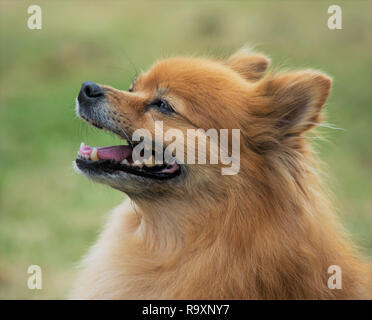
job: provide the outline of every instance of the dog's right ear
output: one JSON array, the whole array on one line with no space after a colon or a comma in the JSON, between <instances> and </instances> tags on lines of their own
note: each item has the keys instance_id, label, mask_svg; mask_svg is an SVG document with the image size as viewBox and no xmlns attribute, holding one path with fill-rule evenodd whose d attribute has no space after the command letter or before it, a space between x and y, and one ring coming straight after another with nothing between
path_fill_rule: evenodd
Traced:
<instances>
[{"instance_id":1,"label":"dog's right ear","mask_svg":"<svg viewBox=\"0 0 372 320\"><path fill-rule=\"evenodd\" d=\"M242 49L237 52L227 59L226 63L227 65L248 80L253 81L259 80L264 74L270 63L270 59L262 55L253 53L245 49Z\"/></svg>"}]
</instances>

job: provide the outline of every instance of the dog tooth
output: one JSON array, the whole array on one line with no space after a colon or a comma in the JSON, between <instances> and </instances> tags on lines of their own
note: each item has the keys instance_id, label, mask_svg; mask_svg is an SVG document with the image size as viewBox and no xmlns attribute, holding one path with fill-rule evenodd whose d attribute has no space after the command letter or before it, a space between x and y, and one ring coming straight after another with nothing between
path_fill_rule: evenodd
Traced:
<instances>
[{"instance_id":1,"label":"dog tooth","mask_svg":"<svg viewBox=\"0 0 372 320\"><path fill-rule=\"evenodd\" d=\"M155 165L155 159L153 155L149 158L144 160L144 162L145 166L150 167L156 166Z\"/></svg>"},{"instance_id":2,"label":"dog tooth","mask_svg":"<svg viewBox=\"0 0 372 320\"><path fill-rule=\"evenodd\" d=\"M129 165L129 161L127 159L123 159L125 160L121 161L121 164Z\"/></svg>"},{"instance_id":3,"label":"dog tooth","mask_svg":"<svg viewBox=\"0 0 372 320\"><path fill-rule=\"evenodd\" d=\"M155 164L153 163L149 163L145 164L146 167L150 167L150 168L155 166Z\"/></svg>"},{"instance_id":4,"label":"dog tooth","mask_svg":"<svg viewBox=\"0 0 372 320\"><path fill-rule=\"evenodd\" d=\"M143 162L142 164L139 160L135 160L133 164L134 166L142 168L143 164Z\"/></svg>"},{"instance_id":5,"label":"dog tooth","mask_svg":"<svg viewBox=\"0 0 372 320\"><path fill-rule=\"evenodd\" d=\"M84 146L85 148L85 143L83 142L81 142L80 148L81 150Z\"/></svg>"},{"instance_id":6,"label":"dog tooth","mask_svg":"<svg viewBox=\"0 0 372 320\"><path fill-rule=\"evenodd\" d=\"M98 156L97 152L98 154L98 152L97 148L93 148L93 149L90 155L90 159L95 162L99 160Z\"/></svg>"}]
</instances>

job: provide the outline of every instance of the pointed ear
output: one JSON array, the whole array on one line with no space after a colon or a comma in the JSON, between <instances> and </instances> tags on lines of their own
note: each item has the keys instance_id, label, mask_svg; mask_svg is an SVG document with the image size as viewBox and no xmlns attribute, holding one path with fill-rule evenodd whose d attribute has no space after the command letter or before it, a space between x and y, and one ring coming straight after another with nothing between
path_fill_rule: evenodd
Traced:
<instances>
[{"instance_id":1,"label":"pointed ear","mask_svg":"<svg viewBox=\"0 0 372 320\"><path fill-rule=\"evenodd\" d=\"M262 55L258 54L251 53L247 50L242 49L244 50L240 50L230 57L226 62L227 65L248 80L253 81L259 80L264 74L270 63L270 59Z\"/></svg>"},{"instance_id":2,"label":"pointed ear","mask_svg":"<svg viewBox=\"0 0 372 320\"><path fill-rule=\"evenodd\" d=\"M270 102L265 117L269 118L279 132L281 136L299 135L317 125L322 119L322 108L328 97L330 92L332 82L331 78L319 72L310 70L306 71L296 72L275 76L268 80L265 87L265 95L269 97Z\"/></svg>"}]
</instances>

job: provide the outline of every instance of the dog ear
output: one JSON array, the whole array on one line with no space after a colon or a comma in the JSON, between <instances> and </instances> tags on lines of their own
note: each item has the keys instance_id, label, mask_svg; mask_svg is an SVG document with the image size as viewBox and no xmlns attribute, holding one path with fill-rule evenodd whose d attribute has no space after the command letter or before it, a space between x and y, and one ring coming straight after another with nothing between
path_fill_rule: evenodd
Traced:
<instances>
[{"instance_id":1,"label":"dog ear","mask_svg":"<svg viewBox=\"0 0 372 320\"><path fill-rule=\"evenodd\" d=\"M243 49L237 52L227 59L226 63L227 65L248 80L253 81L259 80L263 75L270 63L270 59L262 55L258 54L251 53L247 50Z\"/></svg>"},{"instance_id":2,"label":"dog ear","mask_svg":"<svg viewBox=\"0 0 372 320\"><path fill-rule=\"evenodd\" d=\"M331 78L319 72L309 70L307 71L295 72L271 77L265 84L265 94L269 99L269 104L266 110L265 118L269 118L271 123L278 129L282 136L299 135L317 125L322 119L322 114L321 110L329 95L332 81Z\"/></svg>"}]
</instances>

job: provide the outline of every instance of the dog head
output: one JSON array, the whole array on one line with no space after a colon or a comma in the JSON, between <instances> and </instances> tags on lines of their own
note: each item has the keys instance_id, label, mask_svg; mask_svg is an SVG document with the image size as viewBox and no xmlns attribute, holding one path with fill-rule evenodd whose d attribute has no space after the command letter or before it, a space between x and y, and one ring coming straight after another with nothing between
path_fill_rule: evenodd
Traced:
<instances>
[{"instance_id":1,"label":"dog head","mask_svg":"<svg viewBox=\"0 0 372 320\"><path fill-rule=\"evenodd\" d=\"M165 198L199 194L205 191L214 190L210 194L225 190L249 171L252 175L265 161L265 155L282 147L300 150L303 143L303 134L321 120L321 109L329 93L331 81L327 76L313 70L281 74L265 73L269 63L269 58L240 51L226 60L215 60L199 58L171 58L158 62L135 80L127 91L89 82L83 83L77 101L77 114L93 126L111 131L127 141L127 145L111 147L95 148L82 145L75 163L78 170L91 179L109 185L126 193L132 198ZM222 154L230 155L235 141L239 149L239 165L235 175L221 175L223 164ZM194 154L205 157L206 163L190 162L190 145L194 145ZM227 133L227 144L221 147L221 132ZM197 139L188 132L199 129ZM203 139L207 142L204 149L197 144ZM215 130L217 137L207 133L210 129ZM233 135L234 129L239 131L238 137ZM217 161L210 161L217 154Z\"/></svg>"}]
</instances>

